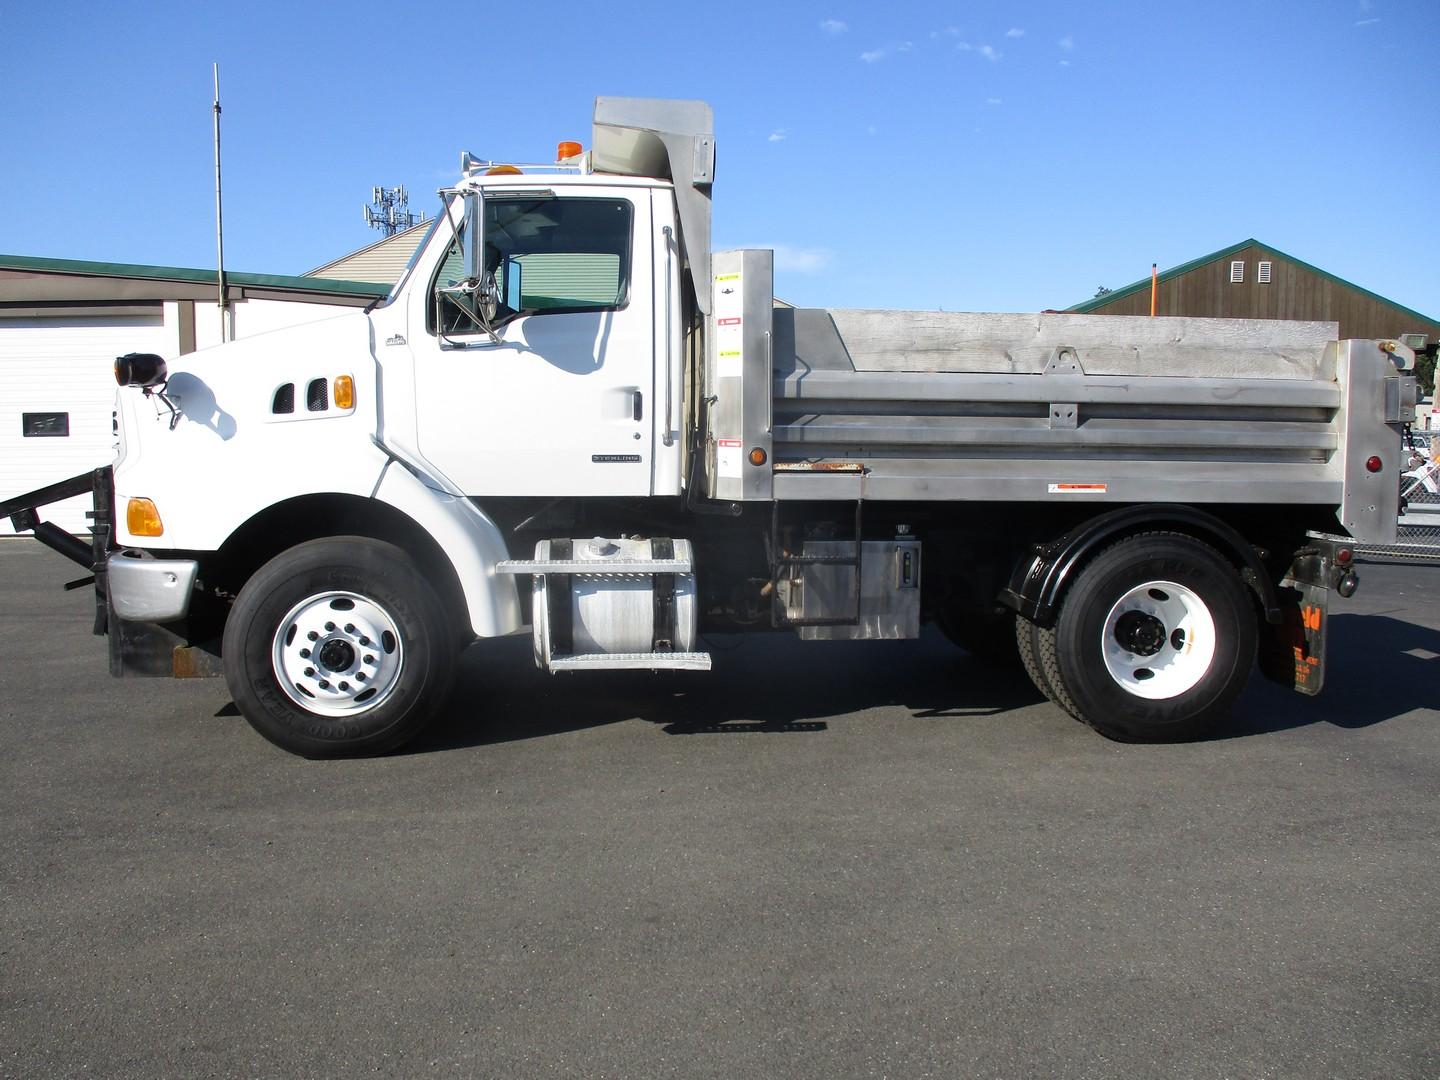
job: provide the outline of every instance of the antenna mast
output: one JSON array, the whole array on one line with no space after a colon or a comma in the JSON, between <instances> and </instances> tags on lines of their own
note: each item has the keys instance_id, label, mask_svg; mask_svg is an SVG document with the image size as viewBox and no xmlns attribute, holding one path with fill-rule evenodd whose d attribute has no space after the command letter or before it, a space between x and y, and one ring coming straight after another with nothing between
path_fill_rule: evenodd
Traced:
<instances>
[{"instance_id":1,"label":"antenna mast","mask_svg":"<svg viewBox=\"0 0 1440 1080\"><path fill-rule=\"evenodd\" d=\"M221 171L221 141L220 136L221 114L217 63L212 64L214 79L213 128L214 134L215 190L217 237L218 302L220 317L222 343L230 340L228 321L229 309L224 264Z\"/></svg>"}]
</instances>

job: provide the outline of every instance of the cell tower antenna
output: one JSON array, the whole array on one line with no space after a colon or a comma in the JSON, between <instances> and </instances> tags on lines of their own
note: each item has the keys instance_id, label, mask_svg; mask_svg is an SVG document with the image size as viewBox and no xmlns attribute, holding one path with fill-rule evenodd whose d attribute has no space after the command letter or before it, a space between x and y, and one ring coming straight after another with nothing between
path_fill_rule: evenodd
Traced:
<instances>
[{"instance_id":1,"label":"cell tower antenna","mask_svg":"<svg viewBox=\"0 0 1440 1080\"><path fill-rule=\"evenodd\" d=\"M371 204L364 206L364 215L367 226L381 230L387 238L426 221L425 213L417 214L408 210L408 194L404 185L391 188L373 187Z\"/></svg>"}]
</instances>

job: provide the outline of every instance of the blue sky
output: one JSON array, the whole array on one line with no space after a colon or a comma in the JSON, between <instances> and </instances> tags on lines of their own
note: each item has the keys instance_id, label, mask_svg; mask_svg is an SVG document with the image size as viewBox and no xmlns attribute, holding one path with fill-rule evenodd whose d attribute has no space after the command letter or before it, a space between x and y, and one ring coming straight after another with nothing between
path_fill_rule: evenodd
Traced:
<instances>
[{"instance_id":1,"label":"blue sky","mask_svg":"<svg viewBox=\"0 0 1440 1080\"><path fill-rule=\"evenodd\" d=\"M1309 3L752 3L494 3L428 7L370 3L54 4L1 0L0 90L7 105L0 128L1 253L203 267L214 265L211 61L221 63L227 266L233 270L298 274L378 238L360 215L373 185L406 184L414 207L434 212L434 189L452 179L462 148L498 158L549 159L559 138L587 139L595 94L705 98L716 108L716 245L777 248L777 293L803 305L1025 310L1066 306L1147 275L1251 236L1411 307L1440 318L1440 67L1431 58L1440 32L1437 0L1319 0Z\"/></svg>"}]
</instances>

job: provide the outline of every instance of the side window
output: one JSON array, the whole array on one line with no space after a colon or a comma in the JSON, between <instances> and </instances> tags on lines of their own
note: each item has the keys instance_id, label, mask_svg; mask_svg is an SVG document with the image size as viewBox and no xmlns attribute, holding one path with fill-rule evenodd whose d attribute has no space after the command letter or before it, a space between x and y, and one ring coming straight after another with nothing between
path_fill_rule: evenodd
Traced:
<instances>
[{"instance_id":1,"label":"side window","mask_svg":"<svg viewBox=\"0 0 1440 1080\"><path fill-rule=\"evenodd\" d=\"M598 310L623 307L628 295L633 210L629 201L606 199L560 199L492 198L485 200L485 268L495 273L500 294L510 308L525 313Z\"/></svg>"},{"instance_id":2,"label":"side window","mask_svg":"<svg viewBox=\"0 0 1440 1080\"><path fill-rule=\"evenodd\" d=\"M499 304L495 322L497 326L516 316L617 309L627 304L630 280L633 209L629 201L613 199L563 199L529 196L508 198L494 196L484 199L484 270L494 274ZM481 329L473 315L449 302L434 302L430 307L433 330L437 325L442 333L472 333ZM432 283L432 293L464 281L463 248L458 238L451 244Z\"/></svg>"}]
</instances>

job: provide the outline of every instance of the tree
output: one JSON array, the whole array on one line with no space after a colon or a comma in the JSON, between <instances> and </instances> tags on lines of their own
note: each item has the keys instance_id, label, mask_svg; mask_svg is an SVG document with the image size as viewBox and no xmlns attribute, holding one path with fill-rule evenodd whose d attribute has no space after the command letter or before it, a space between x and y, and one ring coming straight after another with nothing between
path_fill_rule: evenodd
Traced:
<instances>
[{"instance_id":1,"label":"tree","mask_svg":"<svg viewBox=\"0 0 1440 1080\"><path fill-rule=\"evenodd\" d=\"M1421 396L1433 396L1435 392L1436 347L1432 345L1424 351L1417 353L1415 371Z\"/></svg>"}]
</instances>

